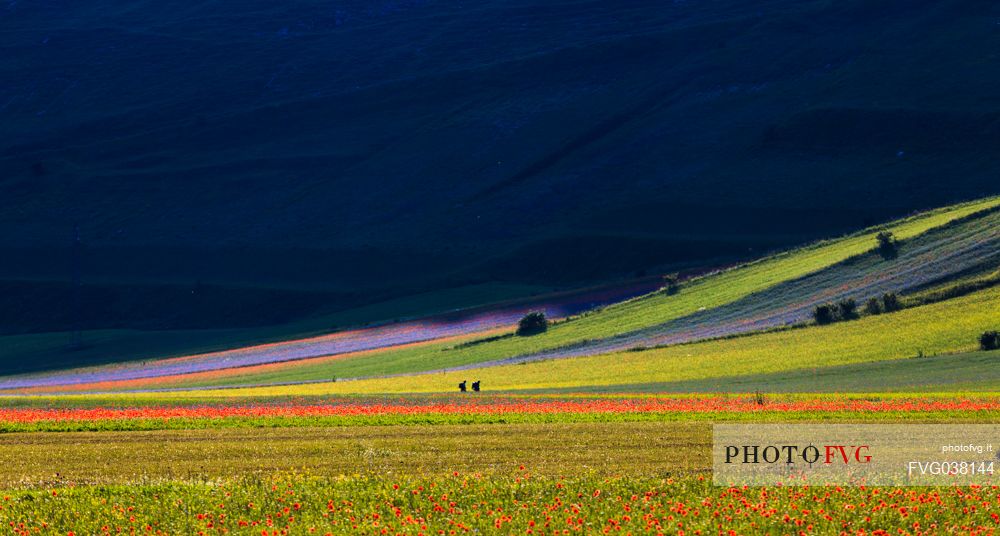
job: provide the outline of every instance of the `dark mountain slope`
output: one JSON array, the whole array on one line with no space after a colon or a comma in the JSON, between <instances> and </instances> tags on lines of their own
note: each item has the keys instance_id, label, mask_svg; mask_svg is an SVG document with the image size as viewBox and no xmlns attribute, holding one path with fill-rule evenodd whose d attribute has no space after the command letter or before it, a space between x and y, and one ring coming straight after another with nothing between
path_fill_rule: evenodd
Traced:
<instances>
[{"instance_id":1,"label":"dark mountain slope","mask_svg":"<svg viewBox=\"0 0 1000 536\"><path fill-rule=\"evenodd\" d=\"M1 278L70 279L66 252L77 224L89 259L84 279L157 283L163 280L322 289L357 299L356 288L395 293L485 279L572 284L660 268L718 263L880 221L909 211L1000 191L996 173L1000 133L1000 8L983 1L621 1L572 0L496 2L372 0L336 1L195 0L178 5L150 0L52 1L0 5L0 183Z\"/></svg>"}]
</instances>

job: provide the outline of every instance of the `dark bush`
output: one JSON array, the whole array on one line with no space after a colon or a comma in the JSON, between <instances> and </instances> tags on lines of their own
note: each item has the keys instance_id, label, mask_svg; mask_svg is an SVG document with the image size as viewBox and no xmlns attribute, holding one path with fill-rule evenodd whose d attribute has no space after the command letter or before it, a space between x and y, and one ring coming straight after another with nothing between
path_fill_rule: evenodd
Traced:
<instances>
[{"instance_id":1,"label":"dark bush","mask_svg":"<svg viewBox=\"0 0 1000 536\"><path fill-rule=\"evenodd\" d=\"M548 320L543 312L536 311L530 312L520 319L516 333L520 336L528 336L546 332L548 325Z\"/></svg>"},{"instance_id":2,"label":"dark bush","mask_svg":"<svg viewBox=\"0 0 1000 536\"><path fill-rule=\"evenodd\" d=\"M817 324L821 325L841 321L858 319L860 316L857 303L854 299L847 298L835 303L825 304L819 305L814 309L813 316Z\"/></svg>"},{"instance_id":3,"label":"dark bush","mask_svg":"<svg viewBox=\"0 0 1000 536\"><path fill-rule=\"evenodd\" d=\"M888 292L879 297L873 297L867 300L865 304L865 313L871 315L894 312L902 309L903 307L896 293Z\"/></svg>"},{"instance_id":4,"label":"dark bush","mask_svg":"<svg viewBox=\"0 0 1000 536\"><path fill-rule=\"evenodd\" d=\"M881 231L876 236L878 253L885 259L890 259L895 258L898 254L898 243L893 234L888 231Z\"/></svg>"},{"instance_id":5,"label":"dark bush","mask_svg":"<svg viewBox=\"0 0 1000 536\"><path fill-rule=\"evenodd\" d=\"M662 277L663 285L662 289L665 293L669 295L673 295L678 293L680 288L679 279L679 275L675 273L673 274L667 274Z\"/></svg>"},{"instance_id":6,"label":"dark bush","mask_svg":"<svg viewBox=\"0 0 1000 536\"><path fill-rule=\"evenodd\" d=\"M857 309L857 302L853 299L844 299L837 303L836 307L837 309L837 317L841 320L850 320L857 319L859 316Z\"/></svg>"},{"instance_id":7,"label":"dark bush","mask_svg":"<svg viewBox=\"0 0 1000 536\"><path fill-rule=\"evenodd\" d=\"M820 325L824 325L832 323L836 321L837 317L835 309L832 305L826 304L816 306L813 315L816 323Z\"/></svg>"},{"instance_id":8,"label":"dark bush","mask_svg":"<svg viewBox=\"0 0 1000 536\"><path fill-rule=\"evenodd\" d=\"M985 351L1000 349L1000 332L996 331L988 331L981 334L979 340L981 349Z\"/></svg>"},{"instance_id":9,"label":"dark bush","mask_svg":"<svg viewBox=\"0 0 1000 536\"><path fill-rule=\"evenodd\" d=\"M883 294L881 301L882 303L882 308L884 312L894 312L902 309L903 307L896 294L891 292Z\"/></svg>"}]
</instances>

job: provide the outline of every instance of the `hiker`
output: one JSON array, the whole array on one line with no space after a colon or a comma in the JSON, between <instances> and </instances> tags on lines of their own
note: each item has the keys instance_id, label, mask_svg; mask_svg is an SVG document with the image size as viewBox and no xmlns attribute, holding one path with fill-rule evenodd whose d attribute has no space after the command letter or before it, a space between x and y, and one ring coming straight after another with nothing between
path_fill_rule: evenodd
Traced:
<instances>
[{"instance_id":1,"label":"hiker","mask_svg":"<svg viewBox=\"0 0 1000 536\"><path fill-rule=\"evenodd\" d=\"M466 382L464 379L462 382L458 384L458 386L460 390L460 392L465 392L467 391L466 386Z\"/></svg>"},{"instance_id":2,"label":"hiker","mask_svg":"<svg viewBox=\"0 0 1000 536\"><path fill-rule=\"evenodd\" d=\"M478 380L472 383L472 389L475 393L480 391L480 380Z\"/></svg>"}]
</instances>

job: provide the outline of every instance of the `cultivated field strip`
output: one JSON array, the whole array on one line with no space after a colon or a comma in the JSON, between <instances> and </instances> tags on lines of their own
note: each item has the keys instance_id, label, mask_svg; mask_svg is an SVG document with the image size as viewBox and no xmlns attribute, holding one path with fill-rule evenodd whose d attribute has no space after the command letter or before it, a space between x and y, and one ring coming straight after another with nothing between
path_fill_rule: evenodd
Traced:
<instances>
[{"instance_id":1,"label":"cultivated field strip","mask_svg":"<svg viewBox=\"0 0 1000 536\"><path fill-rule=\"evenodd\" d=\"M782 282L716 307L699 311L636 331L601 339L589 339L541 352L516 355L500 359L459 364L448 362L438 370L462 371L510 364L595 355L730 336L809 321L814 305L850 297L862 304L864 299L887 292L902 292L954 276L970 269L1000 264L1000 210L993 209L956 222L937 227L904 241L896 258L887 260L869 251L795 279ZM319 379L330 376L321 363L295 363L296 369L267 376L248 375L229 379L231 385L282 378L288 381ZM618 307L637 307L651 301L687 301L713 299L708 290L695 285L674 296L660 294L633 301ZM552 329L578 329L573 325L597 318L618 308L614 307ZM441 363L441 351L424 353L426 363ZM367 357L350 358L356 362L392 358L391 353ZM490 351L485 344L471 349L484 358ZM463 350L449 350L443 354L450 357ZM402 375L420 374L426 371L414 371ZM872 248L875 242L872 237L867 248ZM387 365L388 373L381 376L394 376ZM317 370L311 377L310 369Z\"/></svg>"},{"instance_id":2,"label":"cultivated field strip","mask_svg":"<svg viewBox=\"0 0 1000 536\"><path fill-rule=\"evenodd\" d=\"M135 432L21 433L0 435L0 487L38 487L73 484L137 483L164 480L196 481L308 469L315 475L331 476L371 472L381 474L446 474L452 471L493 473L516 470L519 464L530 463L534 472L556 476L592 470L613 474L643 474L705 470L709 466L710 428L706 423L660 422L609 422L488 425L380 426L291 428L242 428Z\"/></svg>"},{"instance_id":3,"label":"cultivated field strip","mask_svg":"<svg viewBox=\"0 0 1000 536\"><path fill-rule=\"evenodd\" d=\"M130 363L57 373L8 378L0 381L0 390L119 381L206 372L234 368L367 351L483 332L515 324L529 310L544 310L549 317L556 319L629 298L655 288L649 282L633 284L562 296L547 303L515 306L492 310L435 317L342 332L306 339L295 340L138 364Z\"/></svg>"},{"instance_id":4,"label":"cultivated field strip","mask_svg":"<svg viewBox=\"0 0 1000 536\"><path fill-rule=\"evenodd\" d=\"M995 287L957 298L887 314L863 317L859 320L803 329L786 330L736 338L719 339L647 350L500 365L472 370L453 370L403 376L289 386L265 386L174 393L177 397L255 396L398 393L451 391L462 379L480 379L489 391L568 389L598 391L610 386L649 384L695 380L710 380L727 392L727 378L738 379L747 375L821 369L825 367L975 351L982 330L1000 324L1000 288ZM164 396L168 393L150 393L151 396Z\"/></svg>"},{"instance_id":5,"label":"cultivated field strip","mask_svg":"<svg viewBox=\"0 0 1000 536\"><path fill-rule=\"evenodd\" d=\"M964 354L942 355L918 359L908 358L817 368L808 368L764 374L751 374L685 381L607 386L600 390L604 393L704 393L725 391L729 392L804 393L914 393L923 392L985 393L1000 390L1000 351L987 352L977 351ZM580 388L568 388L565 392L579 392Z\"/></svg>"},{"instance_id":6,"label":"cultivated field strip","mask_svg":"<svg viewBox=\"0 0 1000 536\"><path fill-rule=\"evenodd\" d=\"M588 341L568 347L530 355L513 357L496 363L479 363L466 368L480 367L496 364L600 354L638 348L681 343L728 336L808 322L816 305L848 298L855 299L860 306L868 299L888 292L903 293L962 273L971 269L1000 266L1000 212L995 211L981 217L952 226L934 230L905 242L897 258L886 260L874 252L834 265L829 268L792 281L785 282L720 307L699 312L655 326L605 339Z\"/></svg>"}]
</instances>

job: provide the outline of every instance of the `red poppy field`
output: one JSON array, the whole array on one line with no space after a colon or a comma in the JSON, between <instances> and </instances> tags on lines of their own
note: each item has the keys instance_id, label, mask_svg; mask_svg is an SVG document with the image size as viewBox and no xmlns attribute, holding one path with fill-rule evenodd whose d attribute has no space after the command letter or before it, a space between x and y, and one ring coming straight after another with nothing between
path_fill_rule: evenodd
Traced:
<instances>
[{"instance_id":1,"label":"red poppy field","mask_svg":"<svg viewBox=\"0 0 1000 536\"><path fill-rule=\"evenodd\" d=\"M849 534L853 535L992 534L1000 528L1000 490L995 486L966 488L712 487L703 476L627 479L591 477L539 478L532 476L530 467L521 466L515 474L486 476L456 473L433 479L363 477L328 480L297 476L214 484L166 484L145 486L140 493L121 487L40 490L3 496L0 511L7 532L26 536L34 534L201 534L255 534L263 536L298 534L379 534L446 535L488 533L517 534L649 534L705 535L710 534Z\"/></svg>"},{"instance_id":2,"label":"red poppy field","mask_svg":"<svg viewBox=\"0 0 1000 536\"><path fill-rule=\"evenodd\" d=\"M290 426L460 423L465 422L569 422L600 420L757 420L826 418L873 420L906 417L969 419L983 419L1000 416L1000 398L989 396L943 397L910 396L869 397L717 395L631 396L598 397L597 396L506 396L459 397L455 396L332 399L193 404L147 403L141 406L105 405L90 407L64 406L0 407L0 431L108 430L192 428L227 426Z\"/></svg>"},{"instance_id":3,"label":"red poppy field","mask_svg":"<svg viewBox=\"0 0 1000 536\"><path fill-rule=\"evenodd\" d=\"M721 395L601 397L569 395L465 398L446 396L384 399L266 400L237 404L155 403L83 407L56 401L3 408L0 418L11 431L50 430L46 432L0 434L0 474L7 489L0 504L0 534L267 534L637 534L992 534L1000 530L1000 491L995 486L934 488L796 487L718 487L711 484L707 455L711 441L710 422L732 418L753 422L772 419L995 422L1000 402L992 397L857 397Z\"/></svg>"}]
</instances>

